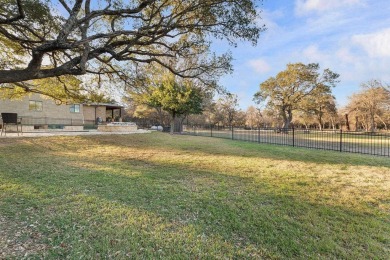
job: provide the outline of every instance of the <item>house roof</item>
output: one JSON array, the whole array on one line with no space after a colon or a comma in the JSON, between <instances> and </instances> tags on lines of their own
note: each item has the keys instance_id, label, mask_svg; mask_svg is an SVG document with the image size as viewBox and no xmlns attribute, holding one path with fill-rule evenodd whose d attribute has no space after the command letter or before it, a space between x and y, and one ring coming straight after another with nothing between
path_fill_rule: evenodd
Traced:
<instances>
[{"instance_id":1,"label":"house roof","mask_svg":"<svg viewBox=\"0 0 390 260\"><path fill-rule=\"evenodd\" d=\"M106 103L85 103L82 105L91 106L105 106L106 108L113 109L117 109L124 108L124 106L118 104Z\"/></svg>"}]
</instances>

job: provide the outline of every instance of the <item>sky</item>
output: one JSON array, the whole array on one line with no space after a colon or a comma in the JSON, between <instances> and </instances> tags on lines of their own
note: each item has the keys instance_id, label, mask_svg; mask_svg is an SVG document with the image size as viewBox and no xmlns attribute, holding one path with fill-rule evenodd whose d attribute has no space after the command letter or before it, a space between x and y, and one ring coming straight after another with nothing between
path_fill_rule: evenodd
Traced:
<instances>
[{"instance_id":1,"label":"sky","mask_svg":"<svg viewBox=\"0 0 390 260\"><path fill-rule=\"evenodd\" d=\"M339 107L345 106L348 102L348 97L353 93L358 92L361 84L372 79L380 80L390 85L390 0L265 0L258 7L262 10L260 24L265 24L267 30L261 34L257 46L253 46L249 43L240 42L237 48L222 44L218 44L219 51L232 51L234 72L221 78L220 83L229 91L238 95L241 109L245 109L249 106L254 104L252 100L254 93L259 90L259 85L270 77L285 69L287 64L296 62L311 63L319 63L321 70L328 68L340 75L339 82L333 91Z\"/></svg>"}]
</instances>

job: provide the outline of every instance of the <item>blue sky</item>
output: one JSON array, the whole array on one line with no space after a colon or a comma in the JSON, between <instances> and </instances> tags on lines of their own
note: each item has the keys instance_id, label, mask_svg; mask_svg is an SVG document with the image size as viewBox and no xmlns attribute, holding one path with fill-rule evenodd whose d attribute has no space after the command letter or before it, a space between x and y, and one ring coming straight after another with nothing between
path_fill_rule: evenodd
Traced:
<instances>
[{"instance_id":1,"label":"blue sky","mask_svg":"<svg viewBox=\"0 0 390 260\"><path fill-rule=\"evenodd\" d=\"M272 76L285 69L286 64L297 62L309 63L314 62L319 63L322 69L328 68L340 75L340 83L332 90L340 107L346 105L349 96L353 93L359 91L360 84L371 79L378 79L390 85L390 0L264 0L263 4L259 6L262 11L262 18L259 22L266 25L267 31L261 35L257 46L253 47L248 43L240 43L237 48L231 48L226 45L218 45L219 51L230 50L234 58L234 74L224 76L219 83L239 96L241 108L245 109L253 104L252 99L253 95L259 88L259 84Z\"/></svg>"}]
</instances>

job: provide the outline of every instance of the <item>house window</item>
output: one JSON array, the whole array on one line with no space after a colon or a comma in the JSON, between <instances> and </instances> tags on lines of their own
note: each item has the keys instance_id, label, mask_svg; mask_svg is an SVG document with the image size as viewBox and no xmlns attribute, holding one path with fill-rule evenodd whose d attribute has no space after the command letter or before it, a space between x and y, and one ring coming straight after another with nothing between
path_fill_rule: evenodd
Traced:
<instances>
[{"instance_id":1,"label":"house window","mask_svg":"<svg viewBox=\"0 0 390 260\"><path fill-rule=\"evenodd\" d=\"M43 109L43 105L42 101L38 101L30 100L29 103L29 110L32 111L42 111Z\"/></svg>"},{"instance_id":2,"label":"house window","mask_svg":"<svg viewBox=\"0 0 390 260\"><path fill-rule=\"evenodd\" d=\"M74 104L70 106L70 112L73 113L80 113L80 105L78 104Z\"/></svg>"}]
</instances>

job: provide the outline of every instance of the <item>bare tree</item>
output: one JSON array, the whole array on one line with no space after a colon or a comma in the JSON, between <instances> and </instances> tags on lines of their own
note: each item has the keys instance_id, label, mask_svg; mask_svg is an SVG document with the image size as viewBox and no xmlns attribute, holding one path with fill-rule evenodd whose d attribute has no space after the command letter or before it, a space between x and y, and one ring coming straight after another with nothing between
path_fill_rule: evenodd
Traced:
<instances>
[{"instance_id":1,"label":"bare tree","mask_svg":"<svg viewBox=\"0 0 390 260\"><path fill-rule=\"evenodd\" d=\"M238 99L237 95L229 93L222 97L217 100L216 106L216 110L224 117L225 121L224 123L225 123L230 126L228 127L233 127L233 123L236 115L239 110L238 107Z\"/></svg>"},{"instance_id":2,"label":"bare tree","mask_svg":"<svg viewBox=\"0 0 390 260\"><path fill-rule=\"evenodd\" d=\"M385 87L381 81L377 80L371 80L366 82L361 85L361 91L351 96L347 109L349 113L355 116L355 124L357 129L361 124L365 130L373 132L376 128L377 123L380 122L384 123L386 129L387 125L383 119L383 115L390 112L390 93Z\"/></svg>"},{"instance_id":3,"label":"bare tree","mask_svg":"<svg viewBox=\"0 0 390 260\"><path fill-rule=\"evenodd\" d=\"M246 111L246 125L250 127L251 129L255 127L260 127L262 120L262 115L259 109L253 106L249 106L247 110Z\"/></svg>"}]
</instances>

